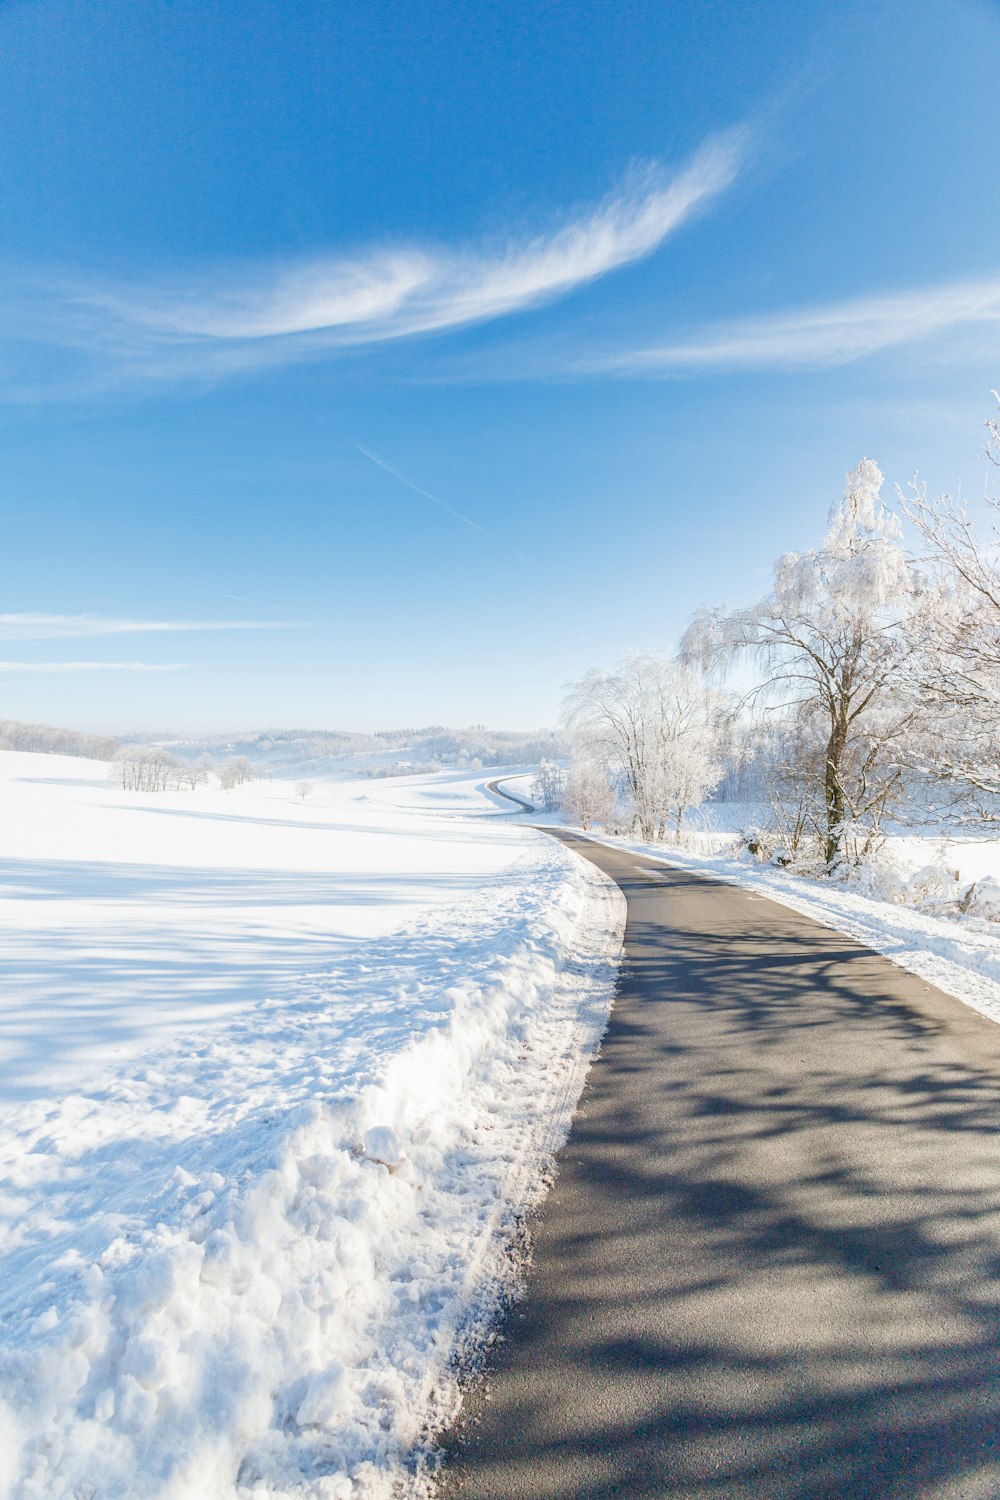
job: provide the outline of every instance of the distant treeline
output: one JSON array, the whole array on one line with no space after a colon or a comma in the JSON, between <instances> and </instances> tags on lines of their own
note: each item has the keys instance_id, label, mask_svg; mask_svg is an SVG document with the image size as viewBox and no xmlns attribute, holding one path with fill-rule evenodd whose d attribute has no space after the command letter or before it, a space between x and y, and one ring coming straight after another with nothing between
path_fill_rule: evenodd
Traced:
<instances>
[{"instance_id":1,"label":"distant treeline","mask_svg":"<svg viewBox=\"0 0 1000 1500\"><path fill-rule=\"evenodd\" d=\"M205 754L218 755L242 755L259 761L287 751L287 758L309 760L358 754L384 748L382 744L374 735L344 731L267 729L262 731L244 731L228 734L191 738L159 735L155 736L135 735L136 743L169 743L174 753L187 760Z\"/></svg>"},{"instance_id":2,"label":"distant treeline","mask_svg":"<svg viewBox=\"0 0 1000 1500\"><path fill-rule=\"evenodd\" d=\"M371 769L385 775L445 766L473 765L485 768L530 766L569 754L567 736L555 730L519 731L491 730L479 725L457 730L435 725L422 728L387 731L370 734L345 731L271 729L195 738L139 734L128 737L132 746L166 747L183 761L192 763L202 757L246 757L258 766L314 763L329 759L383 755L387 749L400 751L400 762L388 768L373 763ZM0 720L0 749L63 754L111 762L123 749L122 740L51 726Z\"/></svg>"},{"instance_id":3,"label":"distant treeline","mask_svg":"<svg viewBox=\"0 0 1000 1500\"><path fill-rule=\"evenodd\" d=\"M113 738L45 725L0 720L0 749L4 750L59 754L111 762L121 748L119 741Z\"/></svg>"},{"instance_id":4,"label":"distant treeline","mask_svg":"<svg viewBox=\"0 0 1000 1500\"><path fill-rule=\"evenodd\" d=\"M405 753L411 770L414 761L425 769L439 765L476 764L485 768L505 766L531 766L546 758L561 757L569 752L565 734L549 730L527 731L492 730L479 725L455 730L442 726L377 732L373 734L323 730L269 730L196 738L135 736L137 743L168 743L172 753L188 761L205 754L246 756L256 764L311 764L327 759L383 755L387 749Z\"/></svg>"},{"instance_id":5,"label":"distant treeline","mask_svg":"<svg viewBox=\"0 0 1000 1500\"><path fill-rule=\"evenodd\" d=\"M419 733L409 741L409 746L420 752L423 758L447 764L475 761L484 768L507 766L532 766L544 759L564 756L569 752L568 736L554 731L523 732L490 730L477 726L473 728L456 730L436 729Z\"/></svg>"}]
</instances>

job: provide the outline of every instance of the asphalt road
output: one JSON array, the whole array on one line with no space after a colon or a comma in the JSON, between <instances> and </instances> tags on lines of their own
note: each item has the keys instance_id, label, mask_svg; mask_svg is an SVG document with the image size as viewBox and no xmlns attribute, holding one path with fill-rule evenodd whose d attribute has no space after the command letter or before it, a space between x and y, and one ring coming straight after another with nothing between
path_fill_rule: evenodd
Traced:
<instances>
[{"instance_id":1,"label":"asphalt road","mask_svg":"<svg viewBox=\"0 0 1000 1500\"><path fill-rule=\"evenodd\" d=\"M833 930L755 895L567 835L559 835L619 881L630 906L624 962L610 1027L586 1087L539 1224L526 1300L511 1312L488 1385L467 1399L463 1423L448 1441L440 1495L484 1500L596 1500L600 1497L796 1500L822 1496L858 1500L983 1500L1000 1492L1000 1028Z\"/></svg>"},{"instance_id":2,"label":"asphalt road","mask_svg":"<svg viewBox=\"0 0 1000 1500\"><path fill-rule=\"evenodd\" d=\"M516 809L521 812L530 813L537 811L534 805L514 793L504 789L503 780L514 779L509 777L494 780L486 783L487 790L500 797L516 805Z\"/></svg>"}]
</instances>

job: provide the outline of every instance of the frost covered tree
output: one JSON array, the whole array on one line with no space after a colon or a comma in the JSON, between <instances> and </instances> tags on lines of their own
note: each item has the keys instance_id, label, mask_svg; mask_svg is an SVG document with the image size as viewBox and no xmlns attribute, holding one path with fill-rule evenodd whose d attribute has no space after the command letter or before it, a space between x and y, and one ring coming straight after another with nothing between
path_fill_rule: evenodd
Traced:
<instances>
[{"instance_id":1,"label":"frost covered tree","mask_svg":"<svg viewBox=\"0 0 1000 1500\"><path fill-rule=\"evenodd\" d=\"M565 781L565 772L555 761L543 759L532 782L531 797L539 809L548 812L556 811L561 805Z\"/></svg>"},{"instance_id":2,"label":"frost covered tree","mask_svg":"<svg viewBox=\"0 0 1000 1500\"><path fill-rule=\"evenodd\" d=\"M629 805L641 838L648 842L660 841L671 827L679 831L685 812L705 799L722 772L715 753L715 701L695 672L660 652L638 652L625 657L610 673L594 669L564 691L564 718L584 758L609 767Z\"/></svg>"},{"instance_id":3,"label":"frost covered tree","mask_svg":"<svg viewBox=\"0 0 1000 1500\"><path fill-rule=\"evenodd\" d=\"M847 477L843 499L831 508L828 533L819 549L784 554L775 565L772 590L755 604L738 610L699 611L683 639L683 659L723 671L749 656L762 668L763 679L748 696L751 702L784 712L794 724L801 743L820 742L811 778L825 866L832 872L849 851L859 828L871 836L902 777L900 746L916 715L916 705L907 690L906 668L912 651L908 626L918 606L920 580L902 545L898 520L881 504L882 473L867 457Z\"/></svg>"},{"instance_id":4,"label":"frost covered tree","mask_svg":"<svg viewBox=\"0 0 1000 1500\"><path fill-rule=\"evenodd\" d=\"M222 790L230 790L236 786L242 785L248 781L254 779L254 768L252 762L246 757L232 757L224 763L219 773Z\"/></svg>"},{"instance_id":5,"label":"frost covered tree","mask_svg":"<svg viewBox=\"0 0 1000 1500\"><path fill-rule=\"evenodd\" d=\"M562 810L569 819L586 830L595 824L606 825L614 819L616 804L615 792L606 764L586 754L575 754L566 773L562 797Z\"/></svg>"},{"instance_id":6,"label":"frost covered tree","mask_svg":"<svg viewBox=\"0 0 1000 1500\"><path fill-rule=\"evenodd\" d=\"M914 683L929 711L919 759L922 768L957 790L961 799L979 817L1000 820L1000 578L1000 497L987 486L984 494L985 530L979 532L964 500L947 494L931 500L915 480L907 495L898 490L900 506L921 537L929 576L914 662ZM1000 468L1000 423L990 419L987 456Z\"/></svg>"},{"instance_id":7,"label":"frost covered tree","mask_svg":"<svg viewBox=\"0 0 1000 1500\"><path fill-rule=\"evenodd\" d=\"M159 792L171 789L178 789L183 785L188 769L183 763L161 748L137 745L123 747L117 754L112 765L113 774L120 776L123 790L150 792Z\"/></svg>"},{"instance_id":8,"label":"frost covered tree","mask_svg":"<svg viewBox=\"0 0 1000 1500\"><path fill-rule=\"evenodd\" d=\"M194 763L194 769L198 785L207 785L215 771L215 762L211 755L203 752Z\"/></svg>"}]
</instances>

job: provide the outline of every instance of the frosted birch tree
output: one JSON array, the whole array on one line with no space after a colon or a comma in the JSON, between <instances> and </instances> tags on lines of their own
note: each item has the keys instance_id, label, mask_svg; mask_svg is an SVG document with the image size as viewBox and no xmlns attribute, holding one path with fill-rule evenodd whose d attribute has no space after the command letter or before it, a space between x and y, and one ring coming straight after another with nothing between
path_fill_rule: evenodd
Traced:
<instances>
[{"instance_id":1,"label":"frosted birch tree","mask_svg":"<svg viewBox=\"0 0 1000 1500\"><path fill-rule=\"evenodd\" d=\"M587 830L595 824L606 825L614 818L616 800L607 764L584 752L574 754L566 774L561 807L568 818Z\"/></svg>"},{"instance_id":2,"label":"frosted birch tree","mask_svg":"<svg viewBox=\"0 0 1000 1500\"><path fill-rule=\"evenodd\" d=\"M881 504L882 473L867 457L847 477L843 499L831 508L828 533L819 549L784 554L775 565L772 590L755 604L741 609L698 612L682 642L683 659L725 672L742 659L753 658L763 672L762 681L748 696L752 702L789 715L805 742L811 725L822 745L813 776L824 865L832 872L847 852L858 827L873 831L902 778L901 744L917 713L905 670L912 651L907 627L917 607L921 579L903 549L898 520Z\"/></svg>"},{"instance_id":3,"label":"frosted birch tree","mask_svg":"<svg viewBox=\"0 0 1000 1500\"><path fill-rule=\"evenodd\" d=\"M898 490L900 507L925 544L921 561L929 570L927 596L914 663L914 684L929 709L928 732L922 741L920 763L931 775L953 787L977 818L1000 819L1000 514L1000 497L987 486L983 496L983 525L978 528L964 500L948 494L932 499L915 480L907 493ZM989 434L987 457L1000 468L1000 424L993 418L986 423Z\"/></svg>"},{"instance_id":4,"label":"frosted birch tree","mask_svg":"<svg viewBox=\"0 0 1000 1500\"><path fill-rule=\"evenodd\" d=\"M694 671L660 652L638 652L625 657L610 673L594 669L564 691L564 719L585 759L608 765L628 803L641 838L649 843L662 839L669 828L679 830L686 810L702 802L720 778L721 768L715 753L714 700Z\"/></svg>"}]
</instances>

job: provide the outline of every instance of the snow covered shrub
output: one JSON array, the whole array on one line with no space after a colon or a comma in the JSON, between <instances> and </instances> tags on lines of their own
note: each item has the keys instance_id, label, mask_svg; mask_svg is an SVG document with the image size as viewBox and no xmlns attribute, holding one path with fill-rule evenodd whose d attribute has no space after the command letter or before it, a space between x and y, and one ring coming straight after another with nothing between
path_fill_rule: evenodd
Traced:
<instances>
[{"instance_id":1,"label":"snow covered shrub","mask_svg":"<svg viewBox=\"0 0 1000 1500\"><path fill-rule=\"evenodd\" d=\"M911 904L922 909L945 904L957 904L960 897L960 889L953 871L946 868L941 859L911 873L906 883L905 899Z\"/></svg>"},{"instance_id":2,"label":"snow covered shrub","mask_svg":"<svg viewBox=\"0 0 1000 1500\"><path fill-rule=\"evenodd\" d=\"M854 865L852 882L861 893L874 899L900 905L908 904L911 898L909 881L896 856L883 846Z\"/></svg>"},{"instance_id":3,"label":"snow covered shrub","mask_svg":"<svg viewBox=\"0 0 1000 1500\"><path fill-rule=\"evenodd\" d=\"M883 846L859 861L851 873L851 882L864 894L876 899L907 906L932 915L957 919L967 912L988 920L1000 920L1000 883L989 879L963 887L949 858L947 846L943 841L937 859L908 873L892 851ZM976 911L977 898L981 907Z\"/></svg>"},{"instance_id":4,"label":"snow covered shrub","mask_svg":"<svg viewBox=\"0 0 1000 1500\"><path fill-rule=\"evenodd\" d=\"M1000 881L993 877L986 877L973 884L965 894L963 904L968 915L983 920L1000 923Z\"/></svg>"},{"instance_id":5,"label":"snow covered shrub","mask_svg":"<svg viewBox=\"0 0 1000 1500\"><path fill-rule=\"evenodd\" d=\"M751 858L760 863L767 863L772 859L774 852L774 838L772 832L755 826L750 826L740 830L733 847L733 855L737 858Z\"/></svg>"}]
</instances>

